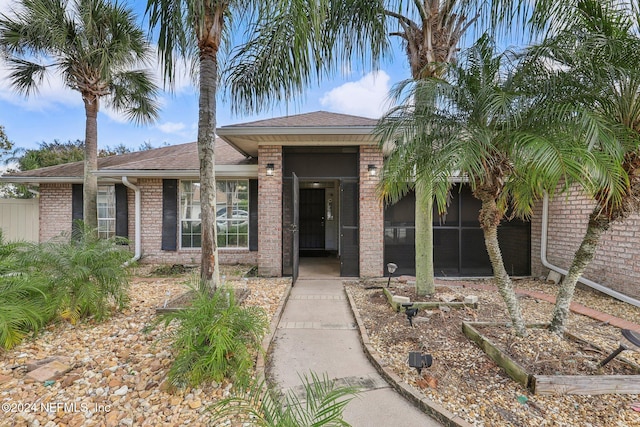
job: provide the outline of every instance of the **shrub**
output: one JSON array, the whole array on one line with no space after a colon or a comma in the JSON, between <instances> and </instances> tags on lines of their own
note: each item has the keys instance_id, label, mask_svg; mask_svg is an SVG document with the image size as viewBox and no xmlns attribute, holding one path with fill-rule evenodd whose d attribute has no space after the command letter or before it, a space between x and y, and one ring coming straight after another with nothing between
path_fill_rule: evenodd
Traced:
<instances>
[{"instance_id":1,"label":"shrub","mask_svg":"<svg viewBox=\"0 0 640 427\"><path fill-rule=\"evenodd\" d=\"M18 344L29 332L36 332L48 322L53 314L51 301L46 292L46 283L38 273L31 268L27 254L33 251L35 245L23 242L5 243L0 232L0 348L9 349Z\"/></svg>"},{"instance_id":2,"label":"shrub","mask_svg":"<svg viewBox=\"0 0 640 427\"><path fill-rule=\"evenodd\" d=\"M168 372L169 381L174 387L196 386L209 381L222 381L225 377L233 380L238 384L247 385L252 375L254 359L257 351L261 351L261 342L268 327L267 316L263 308L237 305L233 289L222 287L211 293L196 286L190 285L194 297L189 306L180 310L160 315L152 328L163 321L165 328L173 321L177 322L176 328L171 333L176 356Z\"/></svg>"},{"instance_id":3,"label":"shrub","mask_svg":"<svg viewBox=\"0 0 640 427\"><path fill-rule=\"evenodd\" d=\"M252 425L264 427L349 426L347 422L342 419L345 406L355 397L357 389L353 387L338 387L325 374L322 379L312 372L309 377L303 375L302 379L305 395L302 401L292 388L284 395L267 386L265 382L254 383L244 394L224 399L218 402L211 408L214 414L214 421L217 425L222 422L224 418L240 415L248 416Z\"/></svg>"},{"instance_id":4,"label":"shrub","mask_svg":"<svg viewBox=\"0 0 640 427\"><path fill-rule=\"evenodd\" d=\"M56 302L60 316L74 323L82 318L93 317L96 321L101 321L110 316L112 304L119 310L126 307L129 301L128 294L129 276L127 268L122 265L132 256L119 239L100 239L96 234L78 227L71 239L66 236L41 244L33 258L40 271L47 278L51 293Z\"/></svg>"}]
</instances>

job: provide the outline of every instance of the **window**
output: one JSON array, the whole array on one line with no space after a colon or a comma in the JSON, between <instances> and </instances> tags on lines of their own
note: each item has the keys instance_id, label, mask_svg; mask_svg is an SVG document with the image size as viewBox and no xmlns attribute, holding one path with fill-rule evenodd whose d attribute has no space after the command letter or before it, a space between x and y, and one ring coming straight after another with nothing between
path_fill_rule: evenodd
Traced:
<instances>
[{"instance_id":1,"label":"window","mask_svg":"<svg viewBox=\"0 0 640 427\"><path fill-rule=\"evenodd\" d=\"M98 234L100 238L110 238L115 235L116 227L116 211L115 190L115 186L111 185L112 186L99 186L97 198L98 224Z\"/></svg>"},{"instance_id":2,"label":"window","mask_svg":"<svg viewBox=\"0 0 640 427\"><path fill-rule=\"evenodd\" d=\"M248 180L219 180L215 183L217 187L216 196L216 217L217 241L218 247L225 248L248 248L249 213ZM196 181L182 181L180 188L180 210L181 248L201 248L201 218L200 195L200 184Z\"/></svg>"}]
</instances>

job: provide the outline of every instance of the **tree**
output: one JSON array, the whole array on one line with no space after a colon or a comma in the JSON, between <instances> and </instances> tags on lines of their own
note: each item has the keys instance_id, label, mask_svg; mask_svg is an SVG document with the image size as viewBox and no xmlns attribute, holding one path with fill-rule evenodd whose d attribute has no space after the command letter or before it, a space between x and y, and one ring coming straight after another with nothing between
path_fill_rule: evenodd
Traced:
<instances>
[{"instance_id":1,"label":"tree","mask_svg":"<svg viewBox=\"0 0 640 427\"><path fill-rule=\"evenodd\" d=\"M137 123L146 123L156 119L159 107L156 102L157 89L149 71L133 68L145 63L149 57L150 47L131 10L119 4L101 0L21 0L11 16L3 14L0 18L0 46L5 50L11 71L9 78L15 90L28 96L35 92L47 72L54 70L61 75L67 87L81 94L85 109L85 135L83 203L83 212L85 223L90 229L97 229L97 176L91 172L96 171L98 153L97 116L102 98L114 109L125 112L129 118Z\"/></svg>"},{"instance_id":2,"label":"tree","mask_svg":"<svg viewBox=\"0 0 640 427\"><path fill-rule=\"evenodd\" d=\"M230 75L239 77L231 91L238 109L258 110L274 101L286 99L306 86L314 74L320 75L338 62L332 57L337 39L346 40L341 52L348 56L353 47L349 42L356 35L372 26L371 22L361 28L347 28L344 22L336 19L338 8L343 12L366 9L362 6L368 2L354 0L335 2L326 0L302 2L283 0L266 2L209 0L202 2L187 0L148 0L147 7L151 28L158 29L158 45L164 65L166 79L172 83L177 55L197 61L199 88L198 148L200 163L201 218L202 224L201 249L201 271L202 285L215 289L219 281L219 276L215 220L216 210L215 157L214 148L216 120L216 99L220 69L218 56L222 45L228 38L233 20L244 18L250 37L238 47L236 58L248 58L249 67L239 59ZM261 53L255 55L255 48ZM334 27L337 21L341 26ZM355 9L354 4L362 8Z\"/></svg>"},{"instance_id":3,"label":"tree","mask_svg":"<svg viewBox=\"0 0 640 427\"><path fill-rule=\"evenodd\" d=\"M7 136L5 130L4 126L0 125L0 158L4 157L4 156L12 150L13 146L13 142L10 141Z\"/></svg>"},{"instance_id":4,"label":"tree","mask_svg":"<svg viewBox=\"0 0 640 427\"><path fill-rule=\"evenodd\" d=\"M398 151L415 153L416 157L404 167L396 156L392 156L394 166L402 169L405 174L421 172L410 165L416 164L425 167L435 166L441 181L448 182L448 177L456 172L469 181L474 197L481 201L479 219L497 287L504 301L517 334L526 336L526 328L511 280L504 266L498 240L498 227L505 217L514 216L526 218L531 214L533 204L545 190L555 189L560 182L595 182L608 176L605 169L609 156L600 157L590 152L590 147L584 143L582 127L585 122L597 132L606 132L599 123L568 105L557 103L538 89L544 85L520 74L529 70L506 63L507 55L495 55L493 43L483 36L458 65L450 65L444 79L423 79L409 83L404 105L391 111L386 118L386 136L395 142L431 147L420 152L414 146ZM441 183L438 194L442 197L447 184ZM598 171L588 175L584 171ZM418 104L417 99L428 101Z\"/></svg>"},{"instance_id":5,"label":"tree","mask_svg":"<svg viewBox=\"0 0 640 427\"><path fill-rule=\"evenodd\" d=\"M382 33L401 38L405 48L412 78L417 79L439 76L444 65L454 60L458 49L458 43L470 26L478 23L485 18L495 22L502 18L510 17L511 10L526 2L500 2L499 6L482 7L482 2L470 0L426 0L409 2L397 1L353 1L331 1L331 7L325 12L321 9L307 15L326 20L323 31L324 46L316 50L310 50L314 55L303 57L304 62L314 61L317 68L322 71L332 61L323 61L327 57L335 59L331 52L347 53L369 51L368 57L374 66L386 50L386 41ZM290 64L287 51L291 45L296 46L301 43L291 35L298 26L309 27L315 21L305 18L298 21L289 14L276 14L276 19L269 19L252 32L254 41L242 48L235 58L238 62L229 78L229 86L235 98L243 100L249 111L258 109L272 100L289 100L293 89L298 89L308 82L308 75L300 75L290 72L294 67L289 65L278 70L272 64ZM433 179L425 167L423 175L416 175L416 287L419 295L434 293L432 227ZM391 183L384 191L389 193L404 186L398 183ZM390 168L385 167L385 173L391 174Z\"/></svg>"},{"instance_id":6,"label":"tree","mask_svg":"<svg viewBox=\"0 0 640 427\"><path fill-rule=\"evenodd\" d=\"M559 287L550 329L561 335L565 329L576 284L595 255L598 243L603 233L609 229L612 223L624 221L631 213L640 211L640 82L640 45L638 16L626 4L611 1L580 0L575 14L568 16L567 27L532 51L545 64L553 64L562 71L558 77L566 89L561 92L572 95L568 100L617 126L623 134L618 140L620 144L617 151L612 152L601 138L590 142L594 149L611 156L623 155L620 177L623 187L618 193L604 188L588 194L594 198L595 205L590 215L585 234L568 270Z\"/></svg>"}]
</instances>

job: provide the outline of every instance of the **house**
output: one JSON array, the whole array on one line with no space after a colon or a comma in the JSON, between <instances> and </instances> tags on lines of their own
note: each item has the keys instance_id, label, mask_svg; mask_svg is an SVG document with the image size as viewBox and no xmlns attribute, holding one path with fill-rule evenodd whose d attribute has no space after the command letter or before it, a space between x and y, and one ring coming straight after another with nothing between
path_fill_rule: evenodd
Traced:
<instances>
[{"instance_id":1,"label":"house","mask_svg":"<svg viewBox=\"0 0 640 427\"><path fill-rule=\"evenodd\" d=\"M383 206L376 193L383 156L372 133L377 121L366 118L321 111L219 127L216 140L217 226L220 262L257 264L260 276L294 275L300 257L325 257L327 261L339 263L340 276L380 277L386 274L385 263L393 262L399 265L399 273L414 273L414 197L410 194L392 206ZM98 204L100 234L130 237L134 251L147 263L198 263L200 258L199 175L196 142L99 159L98 176L100 188ZM582 236L591 203L576 192L538 205L531 222L512 220L500 225L499 238L507 271L514 276L547 275L550 265L568 266ZM492 271L477 218L480 204L466 186L457 184L452 192L447 213L441 217L434 215L434 263L437 276L490 276ZM82 161L3 176L2 181L36 184L40 195L40 241L71 231L72 220L82 218ZM640 274L640 218L615 228L607 235L589 274L606 286L633 296L640 296L634 281Z\"/></svg>"}]
</instances>

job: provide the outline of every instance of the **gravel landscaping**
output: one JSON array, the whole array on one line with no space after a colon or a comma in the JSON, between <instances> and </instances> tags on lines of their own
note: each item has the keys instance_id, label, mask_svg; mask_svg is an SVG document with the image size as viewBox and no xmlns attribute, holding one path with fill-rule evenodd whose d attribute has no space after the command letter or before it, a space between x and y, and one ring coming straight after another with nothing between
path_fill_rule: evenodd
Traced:
<instances>
[{"instance_id":1,"label":"gravel landscaping","mask_svg":"<svg viewBox=\"0 0 640 427\"><path fill-rule=\"evenodd\" d=\"M384 366L391 369L405 382L411 385L424 396L475 426L617 426L640 426L640 412L634 411L639 395L608 394L600 395L534 395L511 379L474 344L462 332L461 321L476 321L507 322L506 309L497 291L475 289L474 284L481 283L485 285L492 282L454 282L440 281L433 299L463 300L465 296L474 295L479 297L479 308L421 310L414 320L415 327L410 327L405 313L395 313L380 289L375 289L375 285L387 285L382 283L351 282L346 284L369 336L370 341ZM571 366L581 366L576 355L567 356L569 351L556 336L548 333L532 333L528 338L518 339L509 333L502 336L502 344L512 353L530 355L534 365L540 366L544 372L553 374L580 373ZM571 314L568 330L605 349L603 354L588 348L581 352L593 374L629 374L628 370L616 373L616 367L622 365L616 360L601 370L595 366L611 351L616 348L621 337L620 330L586 316ZM574 300L587 306L633 322L640 320L640 309L591 291L578 290ZM545 323L551 319L552 304L529 297L521 297L520 301L527 323ZM421 350L433 356L433 366L423 370L421 375L407 364L408 352ZM554 295L556 287L542 281L532 280L517 280L517 288L541 291ZM413 292L412 286L396 282L391 288L392 293L405 294ZM640 353L626 350L622 356L636 363L640 362Z\"/></svg>"},{"instance_id":2,"label":"gravel landscaping","mask_svg":"<svg viewBox=\"0 0 640 427\"><path fill-rule=\"evenodd\" d=\"M220 398L230 395L231 383L214 384L198 389L187 389L169 393L165 378L172 359L169 341L162 327L147 333L142 332L155 315L155 309L167 300L184 293L190 273L171 277L154 277L149 275L149 269L140 268L131 283L131 307L102 323L83 322L74 326L68 323L58 323L47 328L34 339L27 340L13 349L0 354L0 403L4 412L0 415L1 426L105 426L127 425L144 426L182 425L199 426L209 425L209 415L205 408ZM223 272L234 287L248 288L250 293L245 303L264 307L270 316L274 314L291 279L242 279L237 276L244 271L241 267L225 267ZM72 369L53 381L36 381L27 376L27 364L57 356Z\"/></svg>"},{"instance_id":3,"label":"gravel landscaping","mask_svg":"<svg viewBox=\"0 0 640 427\"><path fill-rule=\"evenodd\" d=\"M156 308L187 290L185 284L191 276L189 272L169 277L152 276L149 268L139 268L131 282L131 307L102 323L85 322L74 325L64 322L49 326L37 336L0 355L0 403L4 412L0 416L1 426L145 426L178 425L203 426L211 424L207 407L230 393L232 386L229 382L170 392L165 380L172 357L169 340L162 327L145 334L142 329L154 318ZM435 298L460 300L472 294L480 298L478 308L421 310L411 328L405 315L392 310L380 289L366 289L387 283L355 282L345 282L369 335L370 341L386 366L425 396L475 426L640 426L640 413L633 409L640 396L611 394L601 395L541 396L532 394L514 382L474 344L461 333L462 320L507 322L505 307L497 292L473 288L476 283L491 283L440 281ZM530 354L547 373L565 373L578 355L568 360L556 338L538 332L523 341L503 332L493 335L515 354ZM245 267L223 267L228 282L237 288L247 288L250 292L245 304L262 306L272 318L290 282L289 278L273 279L241 278ZM568 330L609 351L618 346L621 330L588 317L572 314ZM588 290L577 290L575 302L640 324L640 309ZM28 376L27 365L55 356L71 369L53 381L37 381ZM526 321L532 323L548 322L553 307L550 303L523 296L521 302ZM420 350L433 354L434 364L420 375L407 364L407 352ZM555 286L538 280L520 280L515 283L520 288L555 293ZM395 293L411 294L412 286L395 281L390 289ZM589 348L587 370L606 356ZM625 351L621 356L640 364L640 352ZM617 374L618 361L613 361L604 374ZM251 425L243 420L232 420L225 425Z\"/></svg>"}]
</instances>

